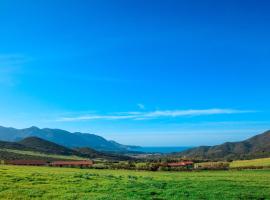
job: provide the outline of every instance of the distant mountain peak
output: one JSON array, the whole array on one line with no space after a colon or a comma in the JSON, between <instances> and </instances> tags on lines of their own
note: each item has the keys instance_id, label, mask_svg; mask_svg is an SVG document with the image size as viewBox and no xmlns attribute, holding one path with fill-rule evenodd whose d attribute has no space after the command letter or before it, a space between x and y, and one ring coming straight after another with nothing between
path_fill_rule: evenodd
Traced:
<instances>
[{"instance_id":1,"label":"distant mountain peak","mask_svg":"<svg viewBox=\"0 0 270 200\"><path fill-rule=\"evenodd\" d=\"M32 126L26 129L40 130L41 129L35 126Z\"/></svg>"},{"instance_id":2,"label":"distant mountain peak","mask_svg":"<svg viewBox=\"0 0 270 200\"><path fill-rule=\"evenodd\" d=\"M101 151L116 151L114 152L127 151L129 146L119 144L119 143L106 140L106 139L100 136L92 134L76 132L77 133L73 133L63 130L59 129L55 129L45 128L41 129L35 126L24 129L16 129L12 128L0 127L0 140L15 142L13 141L19 141L24 138L31 137L36 137L44 139L49 141L54 142L63 146L75 148L76 147L89 147Z\"/></svg>"}]
</instances>

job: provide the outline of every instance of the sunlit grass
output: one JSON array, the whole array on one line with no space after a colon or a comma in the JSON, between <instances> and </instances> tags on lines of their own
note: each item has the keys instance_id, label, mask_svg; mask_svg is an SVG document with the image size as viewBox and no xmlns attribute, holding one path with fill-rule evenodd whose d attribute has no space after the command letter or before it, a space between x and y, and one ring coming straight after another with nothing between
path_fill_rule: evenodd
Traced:
<instances>
[{"instance_id":1,"label":"sunlit grass","mask_svg":"<svg viewBox=\"0 0 270 200\"><path fill-rule=\"evenodd\" d=\"M230 167L247 167L251 166L258 167L262 166L263 167L270 167L270 158L264 158L260 159L246 160L233 161L230 165Z\"/></svg>"},{"instance_id":2,"label":"sunlit grass","mask_svg":"<svg viewBox=\"0 0 270 200\"><path fill-rule=\"evenodd\" d=\"M83 199L103 199L111 199L120 200L131 199L135 200L162 199L166 200L193 199L270 199L270 171L263 170L233 171L214 171L192 172L155 172L112 170L76 169L68 168L32 167L6 166L2 165L0 168L0 199Z\"/></svg>"},{"instance_id":3,"label":"sunlit grass","mask_svg":"<svg viewBox=\"0 0 270 200\"><path fill-rule=\"evenodd\" d=\"M84 158L76 156L66 156L62 155L46 154L37 152L29 151L18 150L8 149L0 149L0 154L2 150L2 152L5 152L14 153L22 155L34 156L48 158L60 159L69 160L84 160L87 158Z\"/></svg>"}]
</instances>

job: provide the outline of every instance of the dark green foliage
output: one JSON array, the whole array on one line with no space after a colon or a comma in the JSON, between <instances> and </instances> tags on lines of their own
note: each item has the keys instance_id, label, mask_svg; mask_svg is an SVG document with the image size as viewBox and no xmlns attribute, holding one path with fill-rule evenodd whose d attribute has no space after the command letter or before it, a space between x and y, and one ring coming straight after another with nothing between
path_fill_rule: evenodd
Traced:
<instances>
[{"instance_id":1,"label":"dark green foliage","mask_svg":"<svg viewBox=\"0 0 270 200\"><path fill-rule=\"evenodd\" d=\"M121 155L121 154L114 153L110 153L100 152L90 148L86 147L81 147L83 148L77 148L73 149L80 153L80 155L86 157L94 159L99 158L99 159L110 160L118 161L125 160L132 160L132 158L128 156Z\"/></svg>"},{"instance_id":2,"label":"dark green foliage","mask_svg":"<svg viewBox=\"0 0 270 200\"><path fill-rule=\"evenodd\" d=\"M230 163L228 162L207 162L205 163L199 163L195 164L195 169L204 170L228 170L230 166Z\"/></svg>"},{"instance_id":3,"label":"dark green foliage","mask_svg":"<svg viewBox=\"0 0 270 200\"><path fill-rule=\"evenodd\" d=\"M39 152L51 154L68 155L75 155L80 156L80 153L76 151L65 147L49 141L36 137L28 137L18 142L18 144L20 144L28 148Z\"/></svg>"}]
</instances>

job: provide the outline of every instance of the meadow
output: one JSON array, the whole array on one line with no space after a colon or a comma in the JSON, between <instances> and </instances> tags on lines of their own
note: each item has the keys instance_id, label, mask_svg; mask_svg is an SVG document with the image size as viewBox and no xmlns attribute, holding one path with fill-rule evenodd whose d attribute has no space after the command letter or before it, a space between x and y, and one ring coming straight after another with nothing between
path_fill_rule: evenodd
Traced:
<instances>
[{"instance_id":1,"label":"meadow","mask_svg":"<svg viewBox=\"0 0 270 200\"><path fill-rule=\"evenodd\" d=\"M47 159L52 159L69 160L82 160L86 159L78 156L71 155L69 156L53 154L47 154L38 152L30 151L19 150L11 149L6 149L0 148L0 155L2 152L2 154L6 153L5 154L9 153L17 155L25 156L29 156L36 157L40 159L40 158Z\"/></svg>"},{"instance_id":2,"label":"meadow","mask_svg":"<svg viewBox=\"0 0 270 200\"><path fill-rule=\"evenodd\" d=\"M38 167L14 166L0 165L0 199L16 199L20 200L25 199L84 199L97 200L95 199L110 200L122 200L129 199L133 200L144 199L166 200L193 199L270 199L270 171L266 170L220 171L180 172L153 172L137 171L115 170L104 170L86 169L64 168Z\"/></svg>"},{"instance_id":3,"label":"meadow","mask_svg":"<svg viewBox=\"0 0 270 200\"><path fill-rule=\"evenodd\" d=\"M230 168L245 167L253 167L251 166L255 167L259 166L264 167L270 167L270 158L261 158L261 159L245 160L237 160L230 163Z\"/></svg>"}]
</instances>

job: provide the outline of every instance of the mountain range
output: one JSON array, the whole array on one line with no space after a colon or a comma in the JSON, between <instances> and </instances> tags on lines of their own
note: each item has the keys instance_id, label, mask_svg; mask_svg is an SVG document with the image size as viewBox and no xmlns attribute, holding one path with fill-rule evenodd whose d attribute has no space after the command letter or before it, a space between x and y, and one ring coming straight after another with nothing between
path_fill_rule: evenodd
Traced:
<instances>
[{"instance_id":1,"label":"mountain range","mask_svg":"<svg viewBox=\"0 0 270 200\"><path fill-rule=\"evenodd\" d=\"M243 141L239 142L227 142L223 144L214 146L202 146L194 148L178 153L171 154L174 156L184 158L195 159L218 160L225 160L246 159L250 159L259 158L270 157L270 130L263 133L255 136Z\"/></svg>"},{"instance_id":2,"label":"mountain range","mask_svg":"<svg viewBox=\"0 0 270 200\"><path fill-rule=\"evenodd\" d=\"M36 137L29 137L24 139L17 142L0 141L0 160L12 160L21 159L28 160L30 159L45 160L49 161L54 160L59 160L90 159L99 159L111 161L130 160L132 159L130 157L116 154L109 153L99 152L93 149L87 147L71 149L55 143Z\"/></svg>"},{"instance_id":3,"label":"mountain range","mask_svg":"<svg viewBox=\"0 0 270 200\"><path fill-rule=\"evenodd\" d=\"M89 157L107 157L111 159L116 156L119 160L119 153L124 153L128 155L135 154L140 154L142 153L129 151L133 148L130 146L120 144L114 141L109 141L97 135L77 132L73 133L59 129L51 129L47 128L41 129L36 127L32 127L24 129L6 128L0 126L0 140L9 142L0 142L0 147L6 146L6 148L25 150L32 150L44 153L81 156L86 155ZM227 142L223 144L214 146L202 146L189 149L181 152L164 155L165 157L169 157L200 160L224 160L247 159L270 157L270 131L257 135L249 139L239 142ZM123 156L121 159L126 160L130 158Z\"/></svg>"},{"instance_id":4,"label":"mountain range","mask_svg":"<svg viewBox=\"0 0 270 200\"><path fill-rule=\"evenodd\" d=\"M129 150L129 146L120 144L114 141L110 141L100 136L94 134L82 133L78 132L72 133L64 130L58 129L51 129L47 128L41 129L37 127L32 127L23 129L7 128L0 125L0 140L14 142L19 141L25 138L30 137L38 137L70 148L85 147L89 147L99 151L116 152L125 152Z\"/></svg>"}]
</instances>

